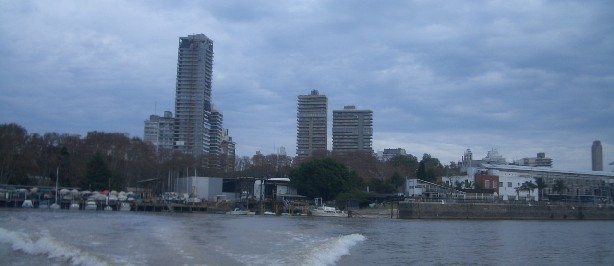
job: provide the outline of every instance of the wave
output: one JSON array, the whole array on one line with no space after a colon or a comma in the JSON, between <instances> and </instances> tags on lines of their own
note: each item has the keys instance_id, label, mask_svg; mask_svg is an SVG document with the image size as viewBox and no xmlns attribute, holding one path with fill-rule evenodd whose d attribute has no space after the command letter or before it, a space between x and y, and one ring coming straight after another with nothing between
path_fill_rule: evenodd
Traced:
<instances>
[{"instance_id":1,"label":"wave","mask_svg":"<svg viewBox=\"0 0 614 266\"><path fill-rule=\"evenodd\" d=\"M350 254L350 250L353 246L366 239L367 238L360 234L352 234L332 238L326 241L315 248L306 256L305 261L302 265L334 265L342 256Z\"/></svg>"},{"instance_id":2,"label":"wave","mask_svg":"<svg viewBox=\"0 0 614 266\"><path fill-rule=\"evenodd\" d=\"M29 235L25 233L21 232L10 231L0 227L0 243L5 243L11 245L14 250L18 250L30 255L45 255L49 258L55 259L61 261L65 261L74 265L109 265L98 257L88 253L78 248L59 241L45 233L40 236Z\"/></svg>"}]
</instances>

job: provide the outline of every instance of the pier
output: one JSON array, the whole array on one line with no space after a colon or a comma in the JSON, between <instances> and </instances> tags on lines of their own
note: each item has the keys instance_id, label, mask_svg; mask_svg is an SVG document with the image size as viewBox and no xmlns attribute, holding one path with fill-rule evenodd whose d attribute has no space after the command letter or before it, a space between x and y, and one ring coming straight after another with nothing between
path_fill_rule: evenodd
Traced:
<instances>
[{"instance_id":1,"label":"pier","mask_svg":"<svg viewBox=\"0 0 614 266\"><path fill-rule=\"evenodd\" d=\"M132 202L128 202L130 206L130 211L143 212L208 212L208 205L206 202L198 203L187 203L189 204L177 203L151 202L138 202L134 201ZM38 208L45 209L50 207L52 201L47 200L16 198L2 198L0 201L0 208L22 208L24 201L29 200L32 202L33 208ZM79 210L85 210L87 200L63 200L59 202L60 209L70 209L70 205L74 203L79 203ZM117 201L108 204L112 209L114 211L119 211L122 202ZM96 201L97 206L96 210L103 210L107 205L105 201Z\"/></svg>"}]
</instances>

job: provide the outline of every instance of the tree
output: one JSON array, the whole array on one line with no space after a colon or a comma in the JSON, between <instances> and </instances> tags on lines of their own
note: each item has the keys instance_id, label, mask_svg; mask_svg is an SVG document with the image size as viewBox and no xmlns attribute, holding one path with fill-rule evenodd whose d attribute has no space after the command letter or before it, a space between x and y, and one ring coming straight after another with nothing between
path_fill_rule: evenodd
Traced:
<instances>
[{"instance_id":1,"label":"tree","mask_svg":"<svg viewBox=\"0 0 614 266\"><path fill-rule=\"evenodd\" d=\"M358 203L360 208L366 207L370 203L369 199L370 193L369 193L362 191L356 191L352 192L345 192L341 193L337 196L335 200L336 200L338 206L343 207L343 203L347 202L349 200L354 201Z\"/></svg>"},{"instance_id":2,"label":"tree","mask_svg":"<svg viewBox=\"0 0 614 266\"><path fill-rule=\"evenodd\" d=\"M552 190L557 193L560 194L562 194L567 191L568 188L564 181L560 179L556 179L558 180L555 180L555 184L553 186Z\"/></svg>"},{"instance_id":3,"label":"tree","mask_svg":"<svg viewBox=\"0 0 614 266\"><path fill-rule=\"evenodd\" d=\"M443 167L437 158L433 158L431 155L424 153L422 159L419 164L417 172L417 178L426 181L431 182L435 182L436 176L442 176L444 172L444 168Z\"/></svg>"},{"instance_id":4,"label":"tree","mask_svg":"<svg viewBox=\"0 0 614 266\"><path fill-rule=\"evenodd\" d=\"M296 188L299 194L312 198L322 197L325 200L331 200L336 198L340 193L353 191L361 187L362 183L355 173L348 171L347 167L330 158L323 159L315 159L301 164L297 169L293 169L289 175L291 185Z\"/></svg>"},{"instance_id":5,"label":"tree","mask_svg":"<svg viewBox=\"0 0 614 266\"><path fill-rule=\"evenodd\" d=\"M380 176L388 176L396 172L400 174L401 176L406 177L415 177L419 164L417 157L410 154L405 155L397 155L393 157L388 161L383 163L382 168L382 172Z\"/></svg>"},{"instance_id":6,"label":"tree","mask_svg":"<svg viewBox=\"0 0 614 266\"><path fill-rule=\"evenodd\" d=\"M378 163L377 159L372 153L368 152L361 151L359 152L342 152L344 153L334 152L331 154L331 158L338 162L339 162L355 173L364 180L374 176L382 176L377 172L377 168Z\"/></svg>"},{"instance_id":7,"label":"tree","mask_svg":"<svg viewBox=\"0 0 614 266\"><path fill-rule=\"evenodd\" d=\"M380 193L392 193L396 192L396 190L394 186L389 182L385 182L382 180L378 178L370 178L367 183L370 191Z\"/></svg>"},{"instance_id":8,"label":"tree","mask_svg":"<svg viewBox=\"0 0 614 266\"><path fill-rule=\"evenodd\" d=\"M524 184L523 182L519 188L517 188L517 193L520 191L524 191L528 192L529 197L531 195L531 191L537 188L537 185L535 184L531 181L525 181Z\"/></svg>"},{"instance_id":9,"label":"tree","mask_svg":"<svg viewBox=\"0 0 614 266\"><path fill-rule=\"evenodd\" d=\"M464 183L457 180L454 183L454 188L457 190L461 190L463 189L463 185Z\"/></svg>"},{"instance_id":10,"label":"tree","mask_svg":"<svg viewBox=\"0 0 614 266\"><path fill-rule=\"evenodd\" d=\"M535 179L535 183L538 190L539 197L540 201L542 199L544 195L543 194L544 190L547 186L547 185L541 177L537 177L533 179Z\"/></svg>"},{"instance_id":11,"label":"tree","mask_svg":"<svg viewBox=\"0 0 614 266\"><path fill-rule=\"evenodd\" d=\"M397 191L398 193L399 188L403 186L405 182L405 178L401 177L399 173L397 172L395 172L391 177L389 180L389 182L394 188L396 193Z\"/></svg>"},{"instance_id":12,"label":"tree","mask_svg":"<svg viewBox=\"0 0 614 266\"><path fill-rule=\"evenodd\" d=\"M86 182L84 185L90 186L94 190L102 190L108 187L108 181L111 176L111 172L108 167L102 155L98 152L88 161L87 166Z\"/></svg>"},{"instance_id":13,"label":"tree","mask_svg":"<svg viewBox=\"0 0 614 266\"><path fill-rule=\"evenodd\" d=\"M4 124L0 125L0 183L11 184L20 184L16 179L21 177L25 174L22 163L23 163L22 156L23 158L26 143L27 133L26 129L16 124L13 123L9 124Z\"/></svg>"}]
</instances>

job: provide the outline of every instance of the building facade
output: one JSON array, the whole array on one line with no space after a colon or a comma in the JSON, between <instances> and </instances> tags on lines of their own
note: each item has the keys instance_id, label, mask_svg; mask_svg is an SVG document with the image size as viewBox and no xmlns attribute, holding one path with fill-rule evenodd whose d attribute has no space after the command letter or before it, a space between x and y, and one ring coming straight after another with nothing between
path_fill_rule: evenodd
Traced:
<instances>
[{"instance_id":1,"label":"building facade","mask_svg":"<svg viewBox=\"0 0 614 266\"><path fill-rule=\"evenodd\" d=\"M514 161L514 165L524 166L537 167L552 167L552 159L545 156L545 153L541 152L539 154L538 152L536 157L529 157Z\"/></svg>"},{"instance_id":2,"label":"building facade","mask_svg":"<svg viewBox=\"0 0 614 266\"><path fill-rule=\"evenodd\" d=\"M221 165L220 169L224 172L233 172L235 169L235 162L236 158L235 151L235 143L229 133L228 129L223 129L223 139L221 145L221 159L220 161Z\"/></svg>"},{"instance_id":3,"label":"building facade","mask_svg":"<svg viewBox=\"0 0 614 266\"><path fill-rule=\"evenodd\" d=\"M352 152L366 152L373 153L372 145L373 131L373 115L371 110L358 110L353 106L346 106L341 110L334 110L333 113L332 140L333 146L332 148L333 152L345 153Z\"/></svg>"},{"instance_id":4,"label":"building facade","mask_svg":"<svg viewBox=\"0 0 614 266\"><path fill-rule=\"evenodd\" d=\"M224 130L222 126L223 120L223 113L219 112L214 107L209 116L210 129L209 130L209 167L213 169L220 169L221 165L222 148L222 144L224 137Z\"/></svg>"},{"instance_id":5,"label":"building facade","mask_svg":"<svg viewBox=\"0 0 614 266\"><path fill-rule=\"evenodd\" d=\"M326 95L320 95L317 90L312 90L309 95L302 95L298 96L297 127L297 156L299 160L309 157L315 152L327 151L327 108L328 104Z\"/></svg>"},{"instance_id":6,"label":"building facade","mask_svg":"<svg viewBox=\"0 0 614 266\"><path fill-rule=\"evenodd\" d=\"M378 151L378 156L381 161L388 161L395 157L400 155L403 156L407 155L406 150L402 148L398 148L394 149L384 149L384 152Z\"/></svg>"},{"instance_id":7,"label":"building facade","mask_svg":"<svg viewBox=\"0 0 614 266\"><path fill-rule=\"evenodd\" d=\"M174 192L182 195L187 194L191 198L197 198L201 200L213 201L214 202L217 200L216 197L223 194L222 190L223 184L223 178L217 177L210 177L190 176L175 179Z\"/></svg>"},{"instance_id":8,"label":"building facade","mask_svg":"<svg viewBox=\"0 0 614 266\"><path fill-rule=\"evenodd\" d=\"M595 140L597 141L594 141L591 148L592 168L593 171L603 171L603 154L601 142L599 140Z\"/></svg>"},{"instance_id":9,"label":"building facade","mask_svg":"<svg viewBox=\"0 0 614 266\"><path fill-rule=\"evenodd\" d=\"M165 111L163 116L161 117L157 115L151 115L149 119L145 121L144 134L144 141L153 144L156 148L156 150L172 150L174 142L173 139L173 135L174 119L171 111Z\"/></svg>"},{"instance_id":10,"label":"building facade","mask_svg":"<svg viewBox=\"0 0 614 266\"><path fill-rule=\"evenodd\" d=\"M207 154L210 148L209 135L211 127L210 123L211 103L212 74L213 64L213 41L203 34L197 34L179 38L175 106L175 118L174 133L175 149L182 152L190 154L199 155Z\"/></svg>"},{"instance_id":11,"label":"building facade","mask_svg":"<svg viewBox=\"0 0 614 266\"><path fill-rule=\"evenodd\" d=\"M483 164L482 167L491 175L499 177L499 195L503 200L523 198L530 198L536 200L543 196L552 195L561 195L570 198L612 201L612 196L614 192L614 173L586 171L577 171L559 170L541 167L533 167L506 165L495 165ZM524 182L531 182L536 183L536 178L541 178L547 186L542 190L543 195L538 195L538 190L526 191L518 191ZM564 184L565 189L561 191L557 191L555 185L558 181Z\"/></svg>"}]
</instances>

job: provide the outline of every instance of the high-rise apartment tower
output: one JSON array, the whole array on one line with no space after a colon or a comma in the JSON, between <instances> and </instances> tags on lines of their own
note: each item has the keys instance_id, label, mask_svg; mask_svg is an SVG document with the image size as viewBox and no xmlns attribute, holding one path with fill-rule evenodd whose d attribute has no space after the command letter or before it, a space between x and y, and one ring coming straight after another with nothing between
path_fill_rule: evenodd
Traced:
<instances>
[{"instance_id":1,"label":"high-rise apartment tower","mask_svg":"<svg viewBox=\"0 0 614 266\"><path fill-rule=\"evenodd\" d=\"M595 171L603 171L603 159L602 146L600 141L599 140L595 140L592 145L591 149L592 165L592 170Z\"/></svg>"},{"instance_id":2,"label":"high-rise apartment tower","mask_svg":"<svg viewBox=\"0 0 614 266\"><path fill-rule=\"evenodd\" d=\"M335 152L345 153L352 152L366 152L373 153L372 145L373 129L373 114L371 110L358 110L353 106L346 106L341 110L333 110L333 116L332 139L332 150Z\"/></svg>"},{"instance_id":3,"label":"high-rise apartment tower","mask_svg":"<svg viewBox=\"0 0 614 266\"><path fill-rule=\"evenodd\" d=\"M220 169L220 163L222 152L222 147L221 147L224 135L224 130L222 126L223 117L222 113L213 108L209 116L210 129L209 132L209 168Z\"/></svg>"},{"instance_id":4,"label":"high-rise apartment tower","mask_svg":"<svg viewBox=\"0 0 614 266\"><path fill-rule=\"evenodd\" d=\"M153 144L156 148L156 150L173 150L173 134L174 120L170 111L165 111L163 117L156 115L150 115L150 119L145 121L144 134L144 141Z\"/></svg>"},{"instance_id":5,"label":"high-rise apartment tower","mask_svg":"<svg viewBox=\"0 0 614 266\"><path fill-rule=\"evenodd\" d=\"M203 34L197 34L179 38L175 106L175 118L174 133L175 149L189 154L200 155L209 153L210 143L209 133L211 125L210 121L213 56L213 41Z\"/></svg>"},{"instance_id":6,"label":"high-rise apartment tower","mask_svg":"<svg viewBox=\"0 0 614 266\"><path fill-rule=\"evenodd\" d=\"M320 95L317 90L312 90L309 95L302 95L298 96L297 129L297 156L300 160L308 157L314 154L314 152L327 152L327 97L324 95Z\"/></svg>"}]
</instances>

